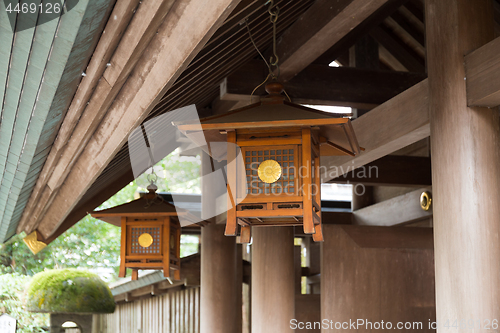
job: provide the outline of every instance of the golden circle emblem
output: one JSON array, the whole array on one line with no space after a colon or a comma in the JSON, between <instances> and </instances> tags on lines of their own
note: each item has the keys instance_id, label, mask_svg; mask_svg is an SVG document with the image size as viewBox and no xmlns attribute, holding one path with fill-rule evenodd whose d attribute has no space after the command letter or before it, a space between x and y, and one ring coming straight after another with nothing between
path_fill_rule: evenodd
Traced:
<instances>
[{"instance_id":1,"label":"golden circle emblem","mask_svg":"<svg viewBox=\"0 0 500 333\"><path fill-rule=\"evenodd\" d=\"M265 160L259 165L258 170L258 175L261 180L266 183L270 184L276 182L281 176L282 170L280 165L277 161L273 160Z\"/></svg>"},{"instance_id":2,"label":"golden circle emblem","mask_svg":"<svg viewBox=\"0 0 500 333\"><path fill-rule=\"evenodd\" d=\"M146 248L152 245L153 241L153 237L148 233L144 233L139 236L138 241L139 245L145 248Z\"/></svg>"}]
</instances>

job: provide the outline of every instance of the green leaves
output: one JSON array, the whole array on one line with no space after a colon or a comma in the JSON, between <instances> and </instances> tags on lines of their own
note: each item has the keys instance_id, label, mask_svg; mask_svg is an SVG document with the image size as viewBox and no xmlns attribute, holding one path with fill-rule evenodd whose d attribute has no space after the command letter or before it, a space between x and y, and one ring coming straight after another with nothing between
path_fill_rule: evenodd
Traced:
<instances>
[{"instance_id":1,"label":"green leaves","mask_svg":"<svg viewBox=\"0 0 500 333\"><path fill-rule=\"evenodd\" d=\"M0 275L0 313L7 313L17 320L17 332L25 333L44 332L40 327L48 327L49 319L49 315L47 314L32 313L27 311L26 306L26 296L24 292L29 284L31 277L15 273L13 274L6 274Z\"/></svg>"}]
</instances>

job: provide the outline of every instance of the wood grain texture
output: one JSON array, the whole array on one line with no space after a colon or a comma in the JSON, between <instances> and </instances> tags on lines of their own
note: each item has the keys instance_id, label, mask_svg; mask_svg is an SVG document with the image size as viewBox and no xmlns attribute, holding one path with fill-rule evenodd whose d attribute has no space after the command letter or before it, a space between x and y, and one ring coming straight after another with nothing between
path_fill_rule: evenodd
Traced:
<instances>
[{"instance_id":1,"label":"wood grain texture","mask_svg":"<svg viewBox=\"0 0 500 333\"><path fill-rule=\"evenodd\" d=\"M106 82L100 83L100 79L126 28L129 24L139 0L129 0L125 1L120 1L113 9L111 15L112 19L108 21L90 62L85 71L86 75L81 81L74 97L69 107L68 111L49 155L47 159L46 166L42 171L40 178L45 179L49 173L53 170L70 138L74 133L75 127L79 122L86 107L93 94L98 98L102 97L102 90L109 92L109 84ZM95 88L100 85L96 92Z\"/></svg>"},{"instance_id":2,"label":"wood grain texture","mask_svg":"<svg viewBox=\"0 0 500 333\"><path fill-rule=\"evenodd\" d=\"M218 94L218 85L222 79L244 62L254 57L255 50L248 40L248 34L245 27L238 25L231 33L230 41L221 45L212 45L199 53L173 85L150 113L147 120L166 112L189 104L206 105ZM114 174L121 175L129 168L127 161L129 159L128 148L125 144L119 151L92 185L82 197L85 201L112 185L115 180ZM292 23L310 4L312 0L287 2L283 0L275 2L281 7L281 19L278 23L278 34ZM269 14L261 10L249 19L250 27L255 34L254 38L260 46L270 35ZM225 52L229 47L236 47L235 52ZM209 113L200 114L202 118L209 115Z\"/></svg>"},{"instance_id":3,"label":"wood grain texture","mask_svg":"<svg viewBox=\"0 0 500 333\"><path fill-rule=\"evenodd\" d=\"M241 324L238 328L238 323L241 323L241 302L239 305L237 294L241 295L242 282L237 280L237 250L235 237L230 237L224 236L224 225L216 224L211 224L202 228L201 251L201 311L200 315L201 321L201 333L226 333L241 332Z\"/></svg>"},{"instance_id":4,"label":"wood grain texture","mask_svg":"<svg viewBox=\"0 0 500 333\"><path fill-rule=\"evenodd\" d=\"M360 247L341 226L324 225L325 242L321 244L321 318L326 318L334 322L342 322L359 319L368 320L373 323L382 321L390 322L395 326L389 331L436 332L428 328L428 321L435 322L434 262L432 249L396 248L372 248ZM419 322L423 324L421 329L415 328L411 330L396 329L396 322ZM365 236L371 238L374 243L383 236L384 231L391 232L389 228L380 228L380 233ZM364 326L358 328L357 332L372 332L377 330ZM344 331L333 328L323 329L322 332L333 332ZM411 237L412 228L399 228L407 230L407 237ZM428 242L432 242L432 232L426 234ZM354 227L360 229L366 227Z\"/></svg>"},{"instance_id":5,"label":"wood grain texture","mask_svg":"<svg viewBox=\"0 0 500 333\"><path fill-rule=\"evenodd\" d=\"M500 274L500 248L497 243L500 236L500 206L497 201L500 196L500 123L498 110L473 107L467 107L465 72L463 64L465 54L491 41L494 37L492 2L485 0L471 1L429 0L426 4L426 35L430 100L433 194L434 203L433 212L436 271L436 308L438 321L443 322L448 318L500 318ZM457 333L471 330L457 329Z\"/></svg>"},{"instance_id":6,"label":"wood grain texture","mask_svg":"<svg viewBox=\"0 0 500 333\"><path fill-rule=\"evenodd\" d=\"M422 220L427 220L432 217L432 210L424 211L420 206L420 196L422 192L430 190L429 188L423 188L418 190L407 193L403 195L380 202L357 210L353 212L353 223L359 225L386 226L390 226L415 222Z\"/></svg>"},{"instance_id":7,"label":"wood grain texture","mask_svg":"<svg viewBox=\"0 0 500 333\"><path fill-rule=\"evenodd\" d=\"M287 81L305 68L359 24L387 2L387 0L362 1L360 0L344 0L335 2L333 6L331 1L325 0L321 0L316 2L302 15L300 19L285 32L281 38L277 48L279 52L278 56L280 60L280 79Z\"/></svg>"},{"instance_id":8,"label":"wood grain texture","mask_svg":"<svg viewBox=\"0 0 500 333\"><path fill-rule=\"evenodd\" d=\"M176 3L165 19L157 34L153 38L137 63L134 72L130 75L117 97L93 135L74 164L65 181L53 197L58 199L58 205L49 205L44 216L35 216L33 222L40 225L39 229L45 236L49 236L58 226L70 212L77 202L96 179L114 155L123 145L128 135L147 115L165 92L169 88L231 11L236 1L222 0L216 3L212 2L208 4L197 0L182 0ZM75 185L80 191L74 191ZM206 17L200 21L199 17Z\"/></svg>"},{"instance_id":9,"label":"wood grain texture","mask_svg":"<svg viewBox=\"0 0 500 333\"><path fill-rule=\"evenodd\" d=\"M77 92L77 99L73 100L68 118L63 122L60 140L56 140L56 145L49 155L48 160L42 171L20 222L20 228L30 227L28 223L28 217L36 216L40 217L44 215L54 197L62 184L66 179L72 167L83 150L124 84L127 78L172 5L174 0L165 0L154 3L148 3L141 7L130 23L130 17L137 4L129 3L123 8L119 5L111 17L121 17L115 24L110 26L109 37L103 37L97 47L89 76L90 83L85 82ZM111 78L106 79L105 73L114 73ZM121 49L125 48L126 52L120 52L120 46L124 44ZM119 31L126 28L125 32ZM111 66L107 66L108 60Z\"/></svg>"},{"instance_id":10,"label":"wood grain texture","mask_svg":"<svg viewBox=\"0 0 500 333\"><path fill-rule=\"evenodd\" d=\"M371 30L379 25L388 17L394 14L395 11L402 7L409 0L389 0L381 6L344 36L329 49L320 56L313 62L316 64L320 64L327 65L336 60L343 58L343 64L347 66L349 64L349 60L344 58L345 55L349 59L348 50L366 36Z\"/></svg>"},{"instance_id":11,"label":"wood grain texture","mask_svg":"<svg viewBox=\"0 0 500 333\"><path fill-rule=\"evenodd\" d=\"M227 202L227 213L225 235L228 236L236 236L237 230L237 221L236 208L237 204L235 199L238 192L238 186L236 161L237 156L236 135L236 131L232 130L227 132Z\"/></svg>"},{"instance_id":12,"label":"wood grain texture","mask_svg":"<svg viewBox=\"0 0 500 333\"><path fill-rule=\"evenodd\" d=\"M321 158L322 172L322 181L325 182L344 174L429 136L430 132L428 104L429 87L426 79L362 116L352 121L352 125L360 146L365 148L365 151L355 157L343 156Z\"/></svg>"},{"instance_id":13,"label":"wood grain texture","mask_svg":"<svg viewBox=\"0 0 500 333\"><path fill-rule=\"evenodd\" d=\"M252 302L251 307L252 323L251 327L253 333L270 332L278 332L283 333L295 331L290 328L290 320L295 316L294 239L293 227L267 227L265 228L253 228L252 263L252 287L251 292Z\"/></svg>"},{"instance_id":14,"label":"wood grain texture","mask_svg":"<svg viewBox=\"0 0 500 333\"><path fill-rule=\"evenodd\" d=\"M500 37L496 39L465 56L465 67L467 98L467 102L469 106L495 107L500 105L500 61L498 57L500 50Z\"/></svg>"}]
</instances>

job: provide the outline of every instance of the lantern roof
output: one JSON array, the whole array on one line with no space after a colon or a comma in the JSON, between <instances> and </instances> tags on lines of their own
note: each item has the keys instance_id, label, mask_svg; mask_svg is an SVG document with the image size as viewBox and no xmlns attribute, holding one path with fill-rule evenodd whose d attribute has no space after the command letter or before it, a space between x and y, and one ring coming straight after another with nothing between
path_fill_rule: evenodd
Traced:
<instances>
[{"instance_id":1,"label":"lantern roof","mask_svg":"<svg viewBox=\"0 0 500 333\"><path fill-rule=\"evenodd\" d=\"M266 85L266 90L269 94L258 102L229 112L224 114L207 117L195 122L191 121L179 122L174 123L184 134L201 147L205 145L204 140L210 144L210 142L226 142L226 132L232 130L243 130L254 133L275 129L298 129L306 127L316 128L325 143L330 143L321 148L321 155L354 155L360 153L360 148L356 138L349 118L344 114L337 114L321 111L286 101L282 94L284 86L277 82L273 82ZM216 150L209 154L218 159L221 157ZM205 137L199 135L202 130Z\"/></svg>"},{"instance_id":2,"label":"lantern roof","mask_svg":"<svg viewBox=\"0 0 500 333\"><path fill-rule=\"evenodd\" d=\"M121 217L142 217L175 216L181 216L194 223L198 222L200 220L186 210L177 207L164 200L163 198L155 193L155 190L148 187L149 193L148 193L140 198L127 203L106 209L90 212L91 216L101 220L112 224L116 226L121 226Z\"/></svg>"}]
</instances>

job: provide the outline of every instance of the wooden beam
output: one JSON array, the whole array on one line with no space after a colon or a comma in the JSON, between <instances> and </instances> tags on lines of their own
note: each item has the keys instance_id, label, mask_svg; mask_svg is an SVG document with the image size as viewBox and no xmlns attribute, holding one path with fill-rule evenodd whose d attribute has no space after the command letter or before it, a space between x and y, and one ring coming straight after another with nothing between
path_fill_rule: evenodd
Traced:
<instances>
[{"instance_id":1,"label":"wooden beam","mask_svg":"<svg viewBox=\"0 0 500 333\"><path fill-rule=\"evenodd\" d=\"M134 177L132 170L128 169L126 172L111 184L107 186L105 190L100 192L96 195L84 195L79 203L64 220L51 236L43 240L44 243L48 244L55 240L55 239L82 219L87 215L89 211L92 211L119 191L132 181Z\"/></svg>"},{"instance_id":2,"label":"wooden beam","mask_svg":"<svg viewBox=\"0 0 500 333\"><path fill-rule=\"evenodd\" d=\"M318 0L282 35L277 47L280 64L280 79L287 81L300 72L362 22L388 1L386 0L375 0L371 1L355 0L344 0L333 2L329 0Z\"/></svg>"},{"instance_id":3,"label":"wooden beam","mask_svg":"<svg viewBox=\"0 0 500 333\"><path fill-rule=\"evenodd\" d=\"M431 161L429 157L406 156L398 156L388 155L336 178L329 181L331 183L345 183L384 186L394 186L417 187L429 186L432 184L431 169Z\"/></svg>"},{"instance_id":4,"label":"wooden beam","mask_svg":"<svg viewBox=\"0 0 500 333\"><path fill-rule=\"evenodd\" d=\"M325 157L321 158L322 170L322 181L325 182L338 177L361 166L365 165L422 139L430 136L429 117L428 111L429 105L428 96L429 92L428 83L426 79L362 116L352 121L352 124L360 146L364 147L365 151L354 157L347 156L337 157Z\"/></svg>"},{"instance_id":5,"label":"wooden beam","mask_svg":"<svg viewBox=\"0 0 500 333\"><path fill-rule=\"evenodd\" d=\"M128 0L119 3L114 9L110 17L118 19L112 19L108 22L87 69L87 75L80 84L45 164L37 180L35 187L26 207L18 227L18 232L33 227L33 218L42 216L59 188L66 178L76 160L105 115L141 55L150 41L173 4L173 0L165 0L152 3L146 3L138 7L138 1Z\"/></svg>"},{"instance_id":6,"label":"wooden beam","mask_svg":"<svg viewBox=\"0 0 500 333\"><path fill-rule=\"evenodd\" d=\"M43 215L36 214L28 219L31 227L26 229L33 229L38 225L38 229L46 237L50 236L74 207L78 201L97 178L115 154L127 140L128 134L142 122L159 100L171 86L190 62L234 8L237 0L222 0L207 2L200 0L178 0L171 9L139 60L103 119L74 163L64 181L59 180L60 187L53 191L47 187L49 197L53 197Z\"/></svg>"},{"instance_id":7,"label":"wooden beam","mask_svg":"<svg viewBox=\"0 0 500 333\"><path fill-rule=\"evenodd\" d=\"M434 249L433 238L433 232L432 228L418 228L396 227L357 226L340 226L358 246L362 248L383 248L406 249Z\"/></svg>"},{"instance_id":8,"label":"wooden beam","mask_svg":"<svg viewBox=\"0 0 500 333\"><path fill-rule=\"evenodd\" d=\"M498 56L500 49L500 37L499 37L465 56L466 87L467 89L467 102L469 106L495 107L500 105L500 60Z\"/></svg>"},{"instance_id":9,"label":"wooden beam","mask_svg":"<svg viewBox=\"0 0 500 333\"><path fill-rule=\"evenodd\" d=\"M339 58L359 40L369 33L370 30L377 26L404 4L408 1L406 0L389 0L372 14L354 28L314 61L315 64L323 64L327 65L333 61Z\"/></svg>"},{"instance_id":10,"label":"wooden beam","mask_svg":"<svg viewBox=\"0 0 500 333\"><path fill-rule=\"evenodd\" d=\"M391 226L410 223L422 220L426 220L432 217L432 210L424 211L420 206L420 196L422 192L430 190L430 188L423 188L394 198L363 208L357 210L353 212L353 224L360 225L383 226Z\"/></svg>"},{"instance_id":11,"label":"wooden beam","mask_svg":"<svg viewBox=\"0 0 500 333\"><path fill-rule=\"evenodd\" d=\"M405 16L402 11L396 11L389 17L393 20L410 35L417 41L420 45L425 46L425 38L423 29L419 29L421 23L417 26L416 26L409 21Z\"/></svg>"},{"instance_id":12,"label":"wooden beam","mask_svg":"<svg viewBox=\"0 0 500 333\"><path fill-rule=\"evenodd\" d=\"M310 65L285 85L286 91L295 103L323 105L346 106L369 109L383 103L426 78L426 74L420 73L399 72L340 67L330 67L326 65ZM221 89L221 100L230 100L237 96L241 99L244 95L250 103L250 96L255 87L262 83L267 75L267 68L263 62L255 60L243 65L240 70L228 76L226 81ZM264 87L256 90L255 95L265 95Z\"/></svg>"},{"instance_id":13,"label":"wooden beam","mask_svg":"<svg viewBox=\"0 0 500 333\"><path fill-rule=\"evenodd\" d=\"M379 44L379 55L381 64L382 64L386 67L391 70L400 71L407 71L406 67L401 64L394 56L394 55L389 52L386 48Z\"/></svg>"},{"instance_id":14,"label":"wooden beam","mask_svg":"<svg viewBox=\"0 0 500 333\"><path fill-rule=\"evenodd\" d=\"M377 26L370 31L370 35L374 38L383 46L406 68L410 71L417 72L425 72L425 61L412 49L407 45L401 41L399 37L397 36L389 29L383 26Z\"/></svg>"},{"instance_id":15,"label":"wooden beam","mask_svg":"<svg viewBox=\"0 0 500 333\"><path fill-rule=\"evenodd\" d=\"M350 212L345 212L327 211L323 211L321 212L322 222L324 224L348 224L346 225L352 224L352 213Z\"/></svg>"}]
</instances>

